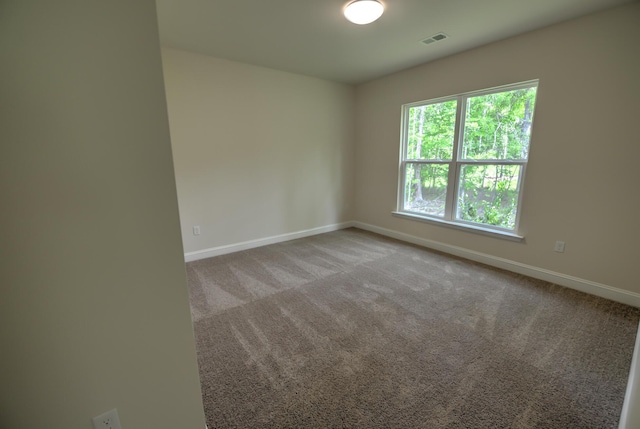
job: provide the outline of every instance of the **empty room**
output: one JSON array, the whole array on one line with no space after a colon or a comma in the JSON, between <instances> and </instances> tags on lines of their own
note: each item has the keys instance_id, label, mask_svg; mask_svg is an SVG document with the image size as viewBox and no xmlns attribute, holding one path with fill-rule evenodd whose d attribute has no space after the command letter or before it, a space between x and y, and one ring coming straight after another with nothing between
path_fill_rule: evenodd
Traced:
<instances>
[{"instance_id":1,"label":"empty room","mask_svg":"<svg viewBox=\"0 0 640 429\"><path fill-rule=\"evenodd\" d=\"M640 156L638 126L640 91L640 2L620 0L482 0L174 1L55 2L6 0L0 3L1 211L0 428L439 428L640 428L638 330L640 311L636 215L640 210L636 161Z\"/></svg>"},{"instance_id":2,"label":"empty room","mask_svg":"<svg viewBox=\"0 0 640 429\"><path fill-rule=\"evenodd\" d=\"M159 22L178 198L205 411L208 427L618 427L638 325L638 291L632 270L636 254L629 230L639 203L633 192L634 168L616 153L638 152L633 127L638 91L633 41L638 39L638 5L599 4L604 10L569 18L570 9L584 3L477 2L461 4L386 2L382 16L369 25L354 25L343 17L341 4L236 4L221 2L191 9L159 1Z\"/></svg>"}]
</instances>

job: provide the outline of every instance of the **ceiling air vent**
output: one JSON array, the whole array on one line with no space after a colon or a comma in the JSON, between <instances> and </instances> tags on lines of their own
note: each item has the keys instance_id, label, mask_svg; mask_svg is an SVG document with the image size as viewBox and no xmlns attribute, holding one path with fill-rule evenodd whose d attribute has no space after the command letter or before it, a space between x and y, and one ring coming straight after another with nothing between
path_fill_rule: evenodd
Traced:
<instances>
[{"instance_id":1,"label":"ceiling air vent","mask_svg":"<svg viewBox=\"0 0 640 429\"><path fill-rule=\"evenodd\" d=\"M448 38L449 36L444 33L439 33L432 36L421 41L423 44L427 45L443 40Z\"/></svg>"}]
</instances>

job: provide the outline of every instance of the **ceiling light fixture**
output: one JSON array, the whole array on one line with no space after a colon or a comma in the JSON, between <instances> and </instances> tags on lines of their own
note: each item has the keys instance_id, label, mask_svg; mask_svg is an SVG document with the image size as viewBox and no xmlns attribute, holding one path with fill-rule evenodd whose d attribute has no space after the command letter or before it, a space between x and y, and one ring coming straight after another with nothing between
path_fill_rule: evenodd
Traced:
<instances>
[{"instance_id":1,"label":"ceiling light fixture","mask_svg":"<svg viewBox=\"0 0 640 429\"><path fill-rule=\"evenodd\" d=\"M347 5L344 10L344 14L347 19L353 23L361 25L368 24L375 21L382 15L384 8L382 4L375 0L355 0Z\"/></svg>"}]
</instances>

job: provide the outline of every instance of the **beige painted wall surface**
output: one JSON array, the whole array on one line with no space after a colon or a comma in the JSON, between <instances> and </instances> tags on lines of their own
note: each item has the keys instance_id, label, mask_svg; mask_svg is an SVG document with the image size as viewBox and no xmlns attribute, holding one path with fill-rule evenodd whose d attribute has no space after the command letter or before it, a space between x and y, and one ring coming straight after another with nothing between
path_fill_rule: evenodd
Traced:
<instances>
[{"instance_id":1,"label":"beige painted wall surface","mask_svg":"<svg viewBox=\"0 0 640 429\"><path fill-rule=\"evenodd\" d=\"M354 127L354 87L172 49L163 49L163 62L182 229L185 251L190 252L314 228L352 220ZM192 232L193 225L201 226L201 235L196 237Z\"/></svg>"},{"instance_id":2,"label":"beige painted wall surface","mask_svg":"<svg viewBox=\"0 0 640 429\"><path fill-rule=\"evenodd\" d=\"M373 81L357 87L356 203L355 220L410 234L639 293L640 284L637 280L640 198L638 167L640 156L640 136L637 125L640 117L640 57L637 52L640 35L640 4L635 3L496 43ZM528 80L540 79L521 221L521 233L527 237L525 243L517 243L391 216L396 206L401 104ZM555 240L566 241L566 253L560 254L552 251Z\"/></svg>"},{"instance_id":3,"label":"beige painted wall surface","mask_svg":"<svg viewBox=\"0 0 640 429\"><path fill-rule=\"evenodd\" d=\"M20 0L0 2L0 286L0 427L10 429L32 428L91 429L91 417L117 406L124 429L203 429L204 421L186 287L154 2L121 0L98 2Z\"/></svg>"}]
</instances>

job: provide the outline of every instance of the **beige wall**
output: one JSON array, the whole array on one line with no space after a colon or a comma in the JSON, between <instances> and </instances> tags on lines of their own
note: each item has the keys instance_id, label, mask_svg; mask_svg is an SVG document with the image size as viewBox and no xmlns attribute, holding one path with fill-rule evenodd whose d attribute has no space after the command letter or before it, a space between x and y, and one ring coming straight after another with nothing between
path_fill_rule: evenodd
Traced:
<instances>
[{"instance_id":1,"label":"beige wall","mask_svg":"<svg viewBox=\"0 0 640 429\"><path fill-rule=\"evenodd\" d=\"M639 293L640 284L637 280L640 200L639 178L640 140L637 124L640 117L640 57L637 52L640 35L640 4L635 3L496 43L373 81L357 87L356 205L355 220L580 278ZM527 237L525 242L517 243L391 216L396 207L400 120L400 106L405 103L528 80L540 79L521 221L521 232ZM552 251L555 240L566 241L566 253L560 254Z\"/></svg>"},{"instance_id":2,"label":"beige wall","mask_svg":"<svg viewBox=\"0 0 640 429\"><path fill-rule=\"evenodd\" d=\"M353 123L354 91L352 87L312 78L171 49L162 50L170 124L182 229L185 251L189 252L331 225L352 219L354 127ZM196 237L192 232L193 225L201 226L201 235Z\"/></svg>"},{"instance_id":3,"label":"beige wall","mask_svg":"<svg viewBox=\"0 0 640 429\"><path fill-rule=\"evenodd\" d=\"M154 2L121 0L103 2L15 0L0 3L0 428L54 428L77 429L91 427L91 417L117 406L124 429L202 429L204 425L184 269Z\"/></svg>"}]
</instances>

